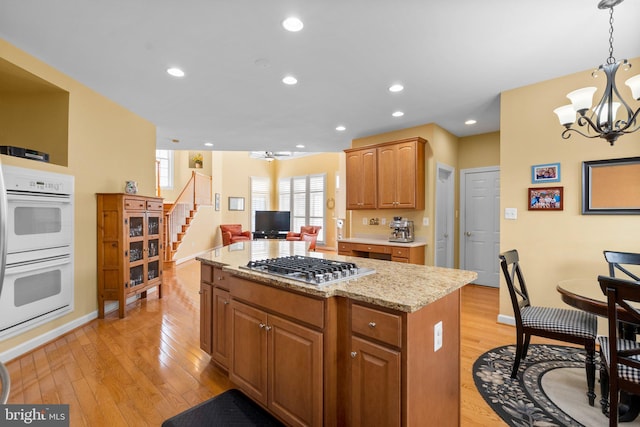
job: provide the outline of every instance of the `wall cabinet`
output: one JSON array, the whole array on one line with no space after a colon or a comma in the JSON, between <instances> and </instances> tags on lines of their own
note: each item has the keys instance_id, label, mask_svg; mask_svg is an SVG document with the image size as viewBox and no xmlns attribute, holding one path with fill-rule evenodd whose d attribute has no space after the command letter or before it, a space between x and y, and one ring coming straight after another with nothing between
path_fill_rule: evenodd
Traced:
<instances>
[{"instance_id":1,"label":"wall cabinet","mask_svg":"<svg viewBox=\"0 0 640 427\"><path fill-rule=\"evenodd\" d=\"M347 209L425 209L425 147L426 141L418 137L408 139L354 149L345 150L346 156L346 183Z\"/></svg>"},{"instance_id":2,"label":"wall cabinet","mask_svg":"<svg viewBox=\"0 0 640 427\"><path fill-rule=\"evenodd\" d=\"M377 205L376 200L377 191L376 182L377 158L377 150L374 148L367 148L363 149L357 149L345 150L346 156L346 205L347 209L375 209Z\"/></svg>"},{"instance_id":3,"label":"wall cabinet","mask_svg":"<svg viewBox=\"0 0 640 427\"><path fill-rule=\"evenodd\" d=\"M109 300L117 300L119 304L119 318L125 317L126 299L139 293L144 299L148 289L158 286L158 297L162 298L163 236L163 199L118 193L97 193L98 291L99 318L104 318L104 303Z\"/></svg>"}]
</instances>

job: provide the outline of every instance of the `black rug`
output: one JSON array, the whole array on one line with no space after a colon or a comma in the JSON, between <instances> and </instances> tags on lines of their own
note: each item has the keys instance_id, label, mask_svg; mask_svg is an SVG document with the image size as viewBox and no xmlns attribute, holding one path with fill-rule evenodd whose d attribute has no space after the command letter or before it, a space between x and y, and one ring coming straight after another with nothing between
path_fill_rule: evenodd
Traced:
<instances>
[{"instance_id":1,"label":"black rug","mask_svg":"<svg viewBox=\"0 0 640 427\"><path fill-rule=\"evenodd\" d=\"M521 362L517 379L510 379L516 345L499 347L485 353L476 360L473 367L473 374L476 387L489 405L510 426L584 426L562 410L556 403L549 398L541 386L542 378L548 372L561 368L578 368L584 376L585 349L552 345L535 345L531 344L526 359ZM578 391L584 398L584 405L588 406L586 395L586 377L583 390ZM599 405L596 399L596 407L599 412Z\"/></svg>"}]
</instances>

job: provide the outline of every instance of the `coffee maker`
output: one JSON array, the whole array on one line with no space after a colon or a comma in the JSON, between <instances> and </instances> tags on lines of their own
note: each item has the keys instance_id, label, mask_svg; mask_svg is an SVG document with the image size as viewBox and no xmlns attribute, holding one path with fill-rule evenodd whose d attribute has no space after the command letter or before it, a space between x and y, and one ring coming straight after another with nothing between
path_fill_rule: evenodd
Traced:
<instances>
[{"instance_id":1,"label":"coffee maker","mask_svg":"<svg viewBox=\"0 0 640 427\"><path fill-rule=\"evenodd\" d=\"M403 218L398 216L393 218L393 221L390 222L391 234L388 240L391 242L414 242L414 223L406 218Z\"/></svg>"}]
</instances>

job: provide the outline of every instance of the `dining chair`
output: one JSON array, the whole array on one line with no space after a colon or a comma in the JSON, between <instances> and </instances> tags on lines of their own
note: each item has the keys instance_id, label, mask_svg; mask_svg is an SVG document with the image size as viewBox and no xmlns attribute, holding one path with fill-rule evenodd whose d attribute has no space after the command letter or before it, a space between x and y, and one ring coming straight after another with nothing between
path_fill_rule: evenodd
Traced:
<instances>
[{"instance_id":1,"label":"dining chair","mask_svg":"<svg viewBox=\"0 0 640 427\"><path fill-rule=\"evenodd\" d=\"M597 333L597 320L596 315L582 311L560 308L537 306L532 305L526 285L517 250L511 250L500 254L499 258L509 292L516 322L517 340L515 357L511 377L516 379L520 361L525 359L530 341L531 336L538 336L567 342L584 346L586 353L585 366L588 390L587 394L590 407L594 406L595 396L594 390L595 376L595 341Z\"/></svg>"},{"instance_id":2,"label":"dining chair","mask_svg":"<svg viewBox=\"0 0 640 427\"><path fill-rule=\"evenodd\" d=\"M635 281L640 281L640 277L629 270L624 266L635 265L640 266L640 253L621 252L605 250L603 252L605 258L609 265L609 276L614 277L617 270L625 274Z\"/></svg>"},{"instance_id":3,"label":"dining chair","mask_svg":"<svg viewBox=\"0 0 640 427\"><path fill-rule=\"evenodd\" d=\"M597 276L600 286L607 299L608 329L608 335L598 337L600 348L600 360L601 402L602 412L609 415L609 426L618 426L619 404L619 391L623 390L635 394L640 394L640 344L634 340L624 339L620 334L618 319L622 313L640 323L640 309L630 303L640 302L640 283L626 279L604 276Z\"/></svg>"}]
</instances>

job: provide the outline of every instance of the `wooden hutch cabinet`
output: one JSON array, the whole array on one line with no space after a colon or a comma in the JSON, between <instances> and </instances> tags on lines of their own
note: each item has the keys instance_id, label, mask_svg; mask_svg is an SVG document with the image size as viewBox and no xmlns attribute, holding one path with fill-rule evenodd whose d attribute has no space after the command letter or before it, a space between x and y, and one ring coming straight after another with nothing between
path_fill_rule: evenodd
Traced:
<instances>
[{"instance_id":1,"label":"wooden hutch cabinet","mask_svg":"<svg viewBox=\"0 0 640 427\"><path fill-rule=\"evenodd\" d=\"M418 137L346 150L346 209L425 209L425 140Z\"/></svg>"},{"instance_id":2,"label":"wooden hutch cabinet","mask_svg":"<svg viewBox=\"0 0 640 427\"><path fill-rule=\"evenodd\" d=\"M120 193L98 193L97 197L98 289L99 317L103 319L105 302L111 300L119 301L119 318L124 318L127 298L140 294L145 299L147 290L157 286L158 290L158 297L162 298L163 238L163 198L149 197Z\"/></svg>"}]
</instances>

